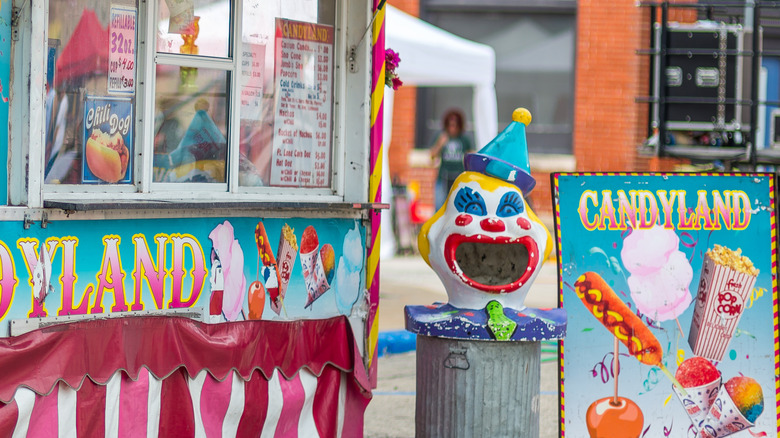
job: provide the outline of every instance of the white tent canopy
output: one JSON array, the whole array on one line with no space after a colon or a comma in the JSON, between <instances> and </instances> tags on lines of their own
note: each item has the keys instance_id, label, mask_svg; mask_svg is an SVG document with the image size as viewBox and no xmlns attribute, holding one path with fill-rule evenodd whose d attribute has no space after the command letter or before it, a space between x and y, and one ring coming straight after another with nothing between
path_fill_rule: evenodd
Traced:
<instances>
[{"instance_id":1,"label":"white tent canopy","mask_svg":"<svg viewBox=\"0 0 780 438\"><path fill-rule=\"evenodd\" d=\"M402 61L397 72L405 85L424 86L474 86L473 105L473 117L476 146L481 148L497 134L497 109L495 87L495 52L491 47L459 37L403 12L387 4L386 19L386 46L399 53Z\"/></svg>"},{"instance_id":2,"label":"white tent canopy","mask_svg":"<svg viewBox=\"0 0 780 438\"><path fill-rule=\"evenodd\" d=\"M481 148L496 136L498 123L495 84L495 52L491 47L459 37L387 5L386 18L386 46L400 54L401 62L397 72L404 85L425 86L473 86L473 122L476 147ZM392 193L387 156L392 133L393 93L388 88L384 100L383 142L384 158L382 197L384 202L392 202ZM395 239L392 226L392 213L384 210L382 217L381 257L387 257L395 254Z\"/></svg>"}]
</instances>

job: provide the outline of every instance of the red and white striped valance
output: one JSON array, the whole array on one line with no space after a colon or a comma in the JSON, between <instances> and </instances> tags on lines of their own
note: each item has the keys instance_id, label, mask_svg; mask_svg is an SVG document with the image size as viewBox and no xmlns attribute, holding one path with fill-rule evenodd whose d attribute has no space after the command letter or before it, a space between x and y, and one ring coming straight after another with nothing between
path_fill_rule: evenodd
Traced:
<instances>
[{"instance_id":1,"label":"red and white striped valance","mask_svg":"<svg viewBox=\"0 0 780 438\"><path fill-rule=\"evenodd\" d=\"M0 339L0 368L9 373L0 373L0 397L10 402L0 406L0 436L52 436L69 437L86 436L131 437L185 436L208 437L258 436L269 437L362 436L363 414L370 397L366 373L346 318L284 322L254 321L208 325L181 318L132 317L54 326L14 338Z\"/></svg>"}]
</instances>

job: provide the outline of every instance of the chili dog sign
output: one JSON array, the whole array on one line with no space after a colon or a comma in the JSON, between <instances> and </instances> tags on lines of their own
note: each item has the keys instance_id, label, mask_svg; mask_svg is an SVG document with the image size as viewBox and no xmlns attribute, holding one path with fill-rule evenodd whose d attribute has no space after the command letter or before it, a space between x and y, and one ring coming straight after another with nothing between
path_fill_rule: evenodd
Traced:
<instances>
[{"instance_id":1,"label":"chili dog sign","mask_svg":"<svg viewBox=\"0 0 780 438\"><path fill-rule=\"evenodd\" d=\"M82 182L92 184L108 183L117 184L130 183L132 176L133 134L133 113L134 107L131 98L115 98L88 96L85 102L84 125L84 147L82 151Z\"/></svg>"},{"instance_id":2,"label":"chili dog sign","mask_svg":"<svg viewBox=\"0 0 780 438\"><path fill-rule=\"evenodd\" d=\"M774 175L767 174L601 174L573 173L553 175L561 305L570 317L562 357L563 379L560 428L564 436L600 436L606 430L638 431L635 436L727 436L749 427L752 435L778 437L777 408L774 373L778 354L775 328L777 289L773 271L776 264ZM726 390L726 382L735 377L754 379L760 389L752 394L762 409L739 429L721 423L731 418L711 409L716 397L722 405L739 406ZM696 381L699 376L681 363L691 358L710 364L721 378L713 382ZM620 403L603 404L605 397ZM703 386L690 387L692 381ZM686 383L674 386L673 381Z\"/></svg>"}]
</instances>

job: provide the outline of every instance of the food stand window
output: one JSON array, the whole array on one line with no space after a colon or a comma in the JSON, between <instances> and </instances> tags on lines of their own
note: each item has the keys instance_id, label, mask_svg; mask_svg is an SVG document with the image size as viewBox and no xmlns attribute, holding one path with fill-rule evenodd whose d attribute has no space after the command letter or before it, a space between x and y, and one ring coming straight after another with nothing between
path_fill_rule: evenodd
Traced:
<instances>
[{"instance_id":1,"label":"food stand window","mask_svg":"<svg viewBox=\"0 0 780 438\"><path fill-rule=\"evenodd\" d=\"M49 0L46 92L43 169L45 198L67 197L75 193L115 193L120 196L157 198L184 191L216 200L226 192L233 194L250 193L343 196L343 180L333 177L343 165L344 140L339 144L336 87L336 0L215 1L211 0L161 0L153 2L78 0Z\"/></svg>"}]
</instances>

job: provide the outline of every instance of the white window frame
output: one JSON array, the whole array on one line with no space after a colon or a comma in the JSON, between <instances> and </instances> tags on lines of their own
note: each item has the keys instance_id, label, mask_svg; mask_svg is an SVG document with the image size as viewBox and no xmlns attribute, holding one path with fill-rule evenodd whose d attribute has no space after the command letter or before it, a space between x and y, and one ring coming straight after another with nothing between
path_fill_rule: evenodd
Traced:
<instances>
[{"instance_id":1,"label":"white window frame","mask_svg":"<svg viewBox=\"0 0 780 438\"><path fill-rule=\"evenodd\" d=\"M32 208L43 208L45 201L95 202L100 201L180 201L297 203L368 203L369 145L371 70L371 38L363 38L371 20L371 6L369 0L336 0L333 88L331 188L324 189L238 186L238 153L229 153L226 173L228 182L223 184L152 183L152 156L153 124L145 121L154 115L154 76L156 63L151 61L153 56L171 60L174 56L156 53L155 42L156 5L160 0L139 0L139 13L138 28L138 66L136 94L136 137L133 185L56 185L43 183L45 139L44 133L46 50L48 38L48 0L13 0L14 6L20 8L18 29L19 39L13 42L12 99L9 157L9 199L12 205L22 205ZM221 61L232 68L230 90L231 113L228 130L228 148L238 149L240 56L234 56L231 60ZM234 35L241 35L241 0L231 0L233 4ZM355 53L356 67L349 71L348 50L362 39ZM232 39L232 54L241 54L241 37ZM216 62L210 58L207 63L210 68Z\"/></svg>"}]
</instances>

